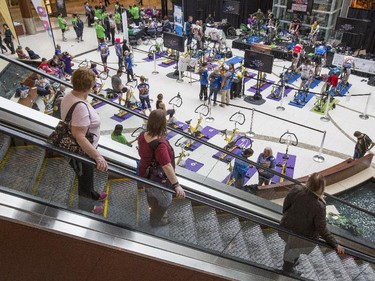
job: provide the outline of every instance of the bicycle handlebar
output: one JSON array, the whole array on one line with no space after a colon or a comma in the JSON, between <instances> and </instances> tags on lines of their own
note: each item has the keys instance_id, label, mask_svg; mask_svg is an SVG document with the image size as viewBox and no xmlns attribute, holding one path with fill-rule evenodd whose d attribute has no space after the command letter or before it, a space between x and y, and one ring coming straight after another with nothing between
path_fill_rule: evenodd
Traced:
<instances>
[{"instance_id":1,"label":"bicycle handlebar","mask_svg":"<svg viewBox=\"0 0 375 281\"><path fill-rule=\"evenodd\" d=\"M79 63L78 67L87 67L88 66L88 62L86 58L84 61L83 59L83 61Z\"/></svg>"},{"instance_id":2,"label":"bicycle handlebar","mask_svg":"<svg viewBox=\"0 0 375 281\"><path fill-rule=\"evenodd\" d=\"M232 115L231 116L229 119L229 121L233 122L238 123L241 125L243 125L245 123L246 119L245 115L239 111L237 112ZM237 117L237 115L242 117L242 122L240 121L238 121L238 117L234 118L236 115Z\"/></svg>"},{"instance_id":3,"label":"bicycle handlebar","mask_svg":"<svg viewBox=\"0 0 375 281\"><path fill-rule=\"evenodd\" d=\"M289 137L294 137L294 141L292 140L290 140L289 144L294 145L292 146L297 146L298 144L298 140L297 136L293 133L291 133L288 131L286 132L282 135L281 136L279 140L279 143L284 144L288 142L282 138L286 135Z\"/></svg>"},{"instance_id":4,"label":"bicycle handlebar","mask_svg":"<svg viewBox=\"0 0 375 281\"><path fill-rule=\"evenodd\" d=\"M138 136L140 132L137 131L143 131L144 129L144 127L139 127L135 129L131 134L132 137L138 137Z\"/></svg>"},{"instance_id":5,"label":"bicycle handlebar","mask_svg":"<svg viewBox=\"0 0 375 281\"><path fill-rule=\"evenodd\" d=\"M179 92L176 96L171 99L168 103L175 106L179 108L181 107L183 103L182 99L180 95L180 94Z\"/></svg>"},{"instance_id":6,"label":"bicycle handlebar","mask_svg":"<svg viewBox=\"0 0 375 281\"><path fill-rule=\"evenodd\" d=\"M102 80L106 80L108 77L108 72L104 71L103 71L99 73L99 78Z\"/></svg>"},{"instance_id":7,"label":"bicycle handlebar","mask_svg":"<svg viewBox=\"0 0 375 281\"><path fill-rule=\"evenodd\" d=\"M209 108L206 104L202 104L200 105L196 108L194 112L197 113L204 115L202 116L207 116L209 112ZM205 112L202 111L204 110L199 110L200 108L204 108Z\"/></svg>"},{"instance_id":8,"label":"bicycle handlebar","mask_svg":"<svg viewBox=\"0 0 375 281\"><path fill-rule=\"evenodd\" d=\"M182 139L186 138L183 136L181 137L180 138L176 140L175 145L175 146L180 147L183 149L186 145L186 143L185 145L182 141L181 143L181 139Z\"/></svg>"}]
</instances>

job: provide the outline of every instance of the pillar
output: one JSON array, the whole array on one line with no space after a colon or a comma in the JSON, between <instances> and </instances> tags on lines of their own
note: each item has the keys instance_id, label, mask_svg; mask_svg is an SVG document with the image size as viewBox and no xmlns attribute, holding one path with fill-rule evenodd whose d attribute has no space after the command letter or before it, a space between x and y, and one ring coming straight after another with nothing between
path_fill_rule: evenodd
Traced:
<instances>
[{"instance_id":1,"label":"pillar","mask_svg":"<svg viewBox=\"0 0 375 281\"><path fill-rule=\"evenodd\" d=\"M24 25L26 34L31 35L36 33L36 30L33 18L32 12L31 1L27 0L19 0L19 6L23 20Z\"/></svg>"}]
</instances>

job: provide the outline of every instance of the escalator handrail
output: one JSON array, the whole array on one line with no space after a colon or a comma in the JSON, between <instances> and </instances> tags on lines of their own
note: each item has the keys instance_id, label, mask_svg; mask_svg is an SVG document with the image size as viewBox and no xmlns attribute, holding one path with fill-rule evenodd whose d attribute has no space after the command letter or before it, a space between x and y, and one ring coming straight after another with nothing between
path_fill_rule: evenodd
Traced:
<instances>
[{"instance_id":1,"label":"escalator handrail","mask_svg":"<svg viewBox=\"0 0 375 281\"><path fill-rule=\"evenodd\" d=\"M284 232L288 234L314 243L328 248L332 248L327 243L320 239L319 240L310 238L294 233L271 220L265 218L255 214L252 214L250 210L244 210L225 202L219 200L208 195L202 195L190 190L185 189L186 198L214 208L219 209L236 216L273 228L274 230ZM28 134L2 124L0 123L0 131L7 135L27 141L45 149L52 150L67 157L73 158L96 166L96 162L84 156L77 155L67 150L55 146L42 139L28 135ZM109 171L148 185L159 188L174 194L174 191L162 185L136 175L132 169L108 162ZM359 258L375 265L375 257L370 256L357 251L354 249L346 248L346 253L354 257Z\"/></svg>"}]
</instances>

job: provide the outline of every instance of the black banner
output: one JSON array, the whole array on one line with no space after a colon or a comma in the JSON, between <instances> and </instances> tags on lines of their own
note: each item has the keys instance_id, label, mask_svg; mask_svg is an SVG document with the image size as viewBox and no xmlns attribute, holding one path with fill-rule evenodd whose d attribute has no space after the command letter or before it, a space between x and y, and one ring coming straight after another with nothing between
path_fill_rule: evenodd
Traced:
<instances>
[{"instance_id":1,"label":"black banner","mask_svg":"<svg viewBox=\"0 0 375 281\"><path fill-rule=\"evenodd\" d=\"M176 34L165 32L163 34L163 43L165 47L174 50L181 52L185 52L185 43L184 45L185 38Z\"/></svg>"},{"instance_id":2,"label":"black banner","mask_svg":"<svg viewBox=\"0 0 375 281\"><path fill-rule=\"evenodd\" d=\"M223 6L223 13L232 14L240 15L240 2L238 1L224 1Z\"/></svg>"},{"instance_id":3,"label":"black banner","mask_svg":"<svg viewBox=\"0 0 375 281\"><path fill-rule=\"evenodd\" d=\"M336 22L335 30L339 32L354 34L365 34L369 21L349 18L345 18L339 17Z\"/></svg>"},{"instance_id":4,"label":"black banner","mask_svg":"<svg viewBox=\"0 0 375 281\"><path fill-rule=\"evenodd\" d=\"M244 65L246 67L255 70L272 74L272 69L274 57L273 55L266 54L253 51L249 50L245 50Z\"/></svg>"}]
</instances>

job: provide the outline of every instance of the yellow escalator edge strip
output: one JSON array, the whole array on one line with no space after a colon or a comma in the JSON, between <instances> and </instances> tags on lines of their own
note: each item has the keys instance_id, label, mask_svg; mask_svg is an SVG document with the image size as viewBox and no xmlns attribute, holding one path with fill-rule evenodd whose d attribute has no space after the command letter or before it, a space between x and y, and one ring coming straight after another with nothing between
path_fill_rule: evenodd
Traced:
<instances>
[{"instance_id":1,"label":"yellow escalator edge strip","mask_svg":"<svg viewBox=\"0 0 375 281\"><path fill-rule=\"evenodd\" d=\"M105 219L107 217L108 209L108 199L110 191L110 182L113 180L109 180L107 181L106 190L107 196L104 203L104 208L103 215Z\"/></svg>"},{"instance_id":2,"label":"yellow escalator edge strip","mask_svg":"<svg viewBox=\"0 0 375 281\"><path fill-rule=\"evenodd\" d=\"M117 179L112 179L109 181L114 182L127 181L131 179L129 178L119 178Z\"/></svg>"},{"instance_id":3,"label":"yellow escalator edge strip","mask_svg":"<svg viewBox=\"0 0 375 281\"><path fill-rule=\"evenodd\" d=\"M136 225L139 226L139 193L140 191L137 186L136 199Z\"/></svg>"},{"instance_id":4,"label":"yellow escalator edge strip","mask_svg":"<svg viewBox=\"0 0 375 281\"><path fill-rule=\"evenodd\" d=\"M48 158L44 159L43 163L36 180L32 189L32 194L33 196L36 195L37 191L41 181L46 168L47 163L48 159L46 159Z\"/></svg>"},{"instance_id":5,"label":"yellow escalator edge strip","mask_svg":"<svg viewBox=\"0 0 375 281\"><path fill-rule=\"evenodd\" d=\"M70 193L68 205L69 208L73 208L72 207L74 201L74 197L76 192L76 190L78 186L78 178L75 176L73 183L73 185Z\"/></svg>"},{"instance_id":6,"label":"yellow escalator edge strip","mask_svg":"<svg viewBox=\"0 0 375 281\"><path fill-rule=\"evenodd\" d=\"M2 170L3 169L11 154L14 148L13 146L9 148L2 161L0 164L0 170Z\"/></svg>"}]
</instances>

